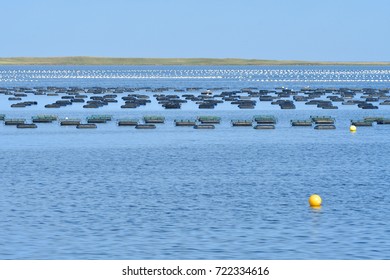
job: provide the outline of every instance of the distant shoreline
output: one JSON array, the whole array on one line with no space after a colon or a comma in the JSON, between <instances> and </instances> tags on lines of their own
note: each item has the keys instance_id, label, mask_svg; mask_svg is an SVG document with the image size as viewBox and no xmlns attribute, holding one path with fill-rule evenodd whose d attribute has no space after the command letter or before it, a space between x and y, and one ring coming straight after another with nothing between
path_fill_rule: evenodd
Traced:
<instances>
[{"instance_id":1,"label":"distant shoreline","mask_svg":"<svg viewBox=\"0 0 390 280\"><path fill-rule=\"evenodd\" d=\"M270 60L248 59L222 58L223 59L211 58L124 58L98 57L79 56L75 57L20 57L0 58L0 65L171 65L210 66L214 65L218 66L225 65L236 65L240 66L253 65L309 65L318 66L335 65L358 66L390 66L390 62L332 62L310 61L286 60Z\"/></svg>"}]
</instances>

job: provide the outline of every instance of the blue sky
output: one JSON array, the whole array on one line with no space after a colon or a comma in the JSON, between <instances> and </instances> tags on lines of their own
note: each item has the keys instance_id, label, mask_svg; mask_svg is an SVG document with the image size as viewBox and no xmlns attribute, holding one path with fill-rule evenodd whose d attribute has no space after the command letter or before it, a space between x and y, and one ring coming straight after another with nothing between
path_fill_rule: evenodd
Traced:
<instances>
[{"instance_id":1,"label":"blue sky","mask_svg":"<svg viewBox=\"0 0 390 280\"><path fill-rule=\"evenodd\" d=\"M138 57L184 57L286 59L332 61L390 61L390 1L386 0L329 0L325 1L305 0L181 0L113 0L107 1L93 0L2 0L1 7L0 57L29 56L85 56Z\"/></svg>"}]
</instances>

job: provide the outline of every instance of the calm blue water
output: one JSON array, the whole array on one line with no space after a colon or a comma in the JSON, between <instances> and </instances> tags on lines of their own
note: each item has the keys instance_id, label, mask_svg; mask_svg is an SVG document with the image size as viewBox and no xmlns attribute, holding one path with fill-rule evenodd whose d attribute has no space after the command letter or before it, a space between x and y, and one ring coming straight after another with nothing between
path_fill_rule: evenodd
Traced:
<instances>
[{"instance_id":1,"label":"calm blue water","mask_svg":"<svg viewBox=\"0 0 390 280\"><path fill-rule=\"evenodd\" d=\"M94 110L83 109L75 105L61 109L44 109L43 105L59 97L30 96L40 104L26 108L11 108L6 96L0 95L0 111L10 117L29 117L42 113L81 117L96 113L110 113L116 118L128 116L139 118L147 114L160 114L166 116L166 124L149 131L119 127L113 122L101 125L95 130L78 130L72 127L61 127L56 123L39 125L38 129L26 130L0 125L0 259L390 259L390 199L389 192L390 126L359 127L356 134L348 132L349 120L372 115L390 117L390 106L381 106L379 110L361 110L356 107L344 106L337 110L323 110L299 104L296 110L281 110L268 104L260 104L253 110L242 110L225 103L213 111L201 110L187 103L181 110L163 110L155 101L144 108L132 110L120 109L118 104ZM155 87L164 86L184 88L193 86L239 88L252 86L260 89L286 86L297 89L303 86L322 87L364 87L383 88L390 87L390 67L348 67L66 67L32 67L0 67L0 87L27 86L104 86ZM206 114L222 116L222 123L214 130L201 131L173 126L173 119L194 117ZM279 119L275 130L261 131L248 128L232 128L230 119L246 119L261 113L272 114ZM318 131L311 128L291 128L289 121L296 118L307 118L314 114L335 116L337 129L330 131ZM313 193L321 194L323 201L322 209L311 209L306 200Z\"/></svg>"}]
</instances>

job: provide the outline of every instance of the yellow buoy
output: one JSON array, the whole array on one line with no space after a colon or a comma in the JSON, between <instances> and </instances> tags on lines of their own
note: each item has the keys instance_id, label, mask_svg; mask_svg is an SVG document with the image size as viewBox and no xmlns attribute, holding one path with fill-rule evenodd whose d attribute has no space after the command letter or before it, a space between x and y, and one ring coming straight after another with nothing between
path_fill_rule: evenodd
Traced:
<instances>
[{"instance_id":1,"label":"yellow buoy","mask_svg":"<svg viewBox=\"0 0 390 280\"><path fill-rule=\"evenodd\" d=\"M357 129L355 125L351 125L349 129L351 133L352 132L356 132Z\"/></svg>"},{"instance_id":2,"label":"yellow buoy","mask_svg":"<svg viewBox=\"0 0 390 280\"><path fill-rule=\"evenodd\" d=\"M321 206L322 200L320 196L316 194L312 194L314 195L311 195L309 199L309 203L311 207L317 207Z\"/></svg>"}]
</instances>

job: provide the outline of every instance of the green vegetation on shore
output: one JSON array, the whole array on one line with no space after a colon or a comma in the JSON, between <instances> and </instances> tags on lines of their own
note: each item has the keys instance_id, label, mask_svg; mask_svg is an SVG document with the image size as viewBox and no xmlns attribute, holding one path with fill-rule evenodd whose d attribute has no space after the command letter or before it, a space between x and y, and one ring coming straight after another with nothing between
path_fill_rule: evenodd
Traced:
<instances>
[{"instance_id":1,"label":"green vegetation on shore","mask_svg":"<svg viewBox=\"0 0 390 280\"><path fill-rule=\"evenodd\" d=\"M390 66L390 62L323 62L309 61L287 60L268 60L246 59L224 58L220 59L214 58L122 58L100 57L76 56L78 57L20 57L0 58L0 65L365 65Z\"/></svg>"}]
</instances>

